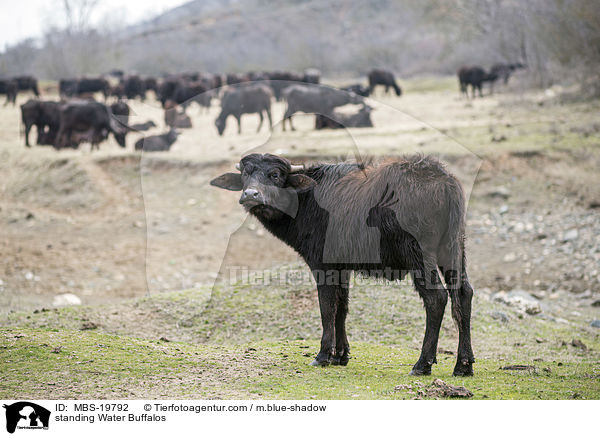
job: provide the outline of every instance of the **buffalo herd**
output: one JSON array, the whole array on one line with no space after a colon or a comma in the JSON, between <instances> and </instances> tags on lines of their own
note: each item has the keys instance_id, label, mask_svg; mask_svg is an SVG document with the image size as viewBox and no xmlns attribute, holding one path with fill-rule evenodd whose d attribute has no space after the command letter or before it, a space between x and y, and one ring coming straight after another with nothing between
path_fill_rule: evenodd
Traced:
<instances>
[{"instance_id":1,"label":"buffalo herd","mask_svg":"<svg viewBox=\"0 0 600 436\"><path fill-rule=\"evenodd\" d=\"M169 130L163 135L158 135L149 143L162 145L149 147L155 150L168 150L176 139L176 129L192 128L192 119L185 113L188 107L195 103L206 113L215 99L220 100L221 109L214 123L219 135L224 135L228 117L233 116L237 123L237 131L241 134L241 117L245 114L257 114L260 120L257 131L261 129L266 115L269 123L269 129L273 129L272 101L283 101L285 105L282 128L285 132L288 122L291 130L295 130L292 120L293 115L300 112L315 115L315 129L327 129L372 127L371 113L373 109L364 99L374 95L377 87L382 86L386 95L392 89L398 97L403 93L393 72L385 69L372 69L367 74L368 84L356 83L335 87L321 85L321 72L311 68L300 73L285 71L230 73L226 75L191 72L165 75L161 78L143 76L115 70L104 76L61 79L58 83L59 101L46 101L41 99L37 80L31 75L0 79L0 94L7 96L4 104L15 103L19 92L32 92L35 97L21 106L26 146L30 146L30 130L36 125L38 145L50 145L57 149L78 147L80 143L87 142L97 149L102 141L112 135L120 146L125 147L125 136L130 131L142 132L157 126L151 121L129 125L129 107L125 101L136 99L145 100L150 92L163 109L165 125ZM526 67L523 63L497 63L487 70L479 66L462 67L458 71L460 92L468 98L471 87L471 96L483 96L483 83L490 83L490 92L493 92L493 84L499 80L506 84L515 70ZM358 105L354 112L338 111L339 106ZM102 102L94 100L97 95L101 96Z\"/></svg>"}]
</instances>

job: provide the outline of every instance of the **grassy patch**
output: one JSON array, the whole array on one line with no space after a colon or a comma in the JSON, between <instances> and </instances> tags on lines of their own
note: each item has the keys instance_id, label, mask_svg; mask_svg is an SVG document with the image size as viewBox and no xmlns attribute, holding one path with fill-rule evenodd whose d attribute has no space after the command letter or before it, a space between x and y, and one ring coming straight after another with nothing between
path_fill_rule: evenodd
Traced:
<instances>
[{"instance_id":1,"label":"grassy patch","mask_svg":"<svg viewBox=\"0 0 600 436\"><path fill-rule=\"evenodd\" d=\"M398 399L415 397L419 388L416 381L427 384L438 378L467 388L479 399L600 398L600 336L582 321L570 320L557 321L550 312L532 317L494 302L485 294L476 294L473 316L473 344L477 360L474 379L453 379L451 375L455 360L457 333L448 315L444 321L439 345L438 364L433 367L433 376L416 379L407 375L419 354L424 325L424 309L409 283L392 284L360 279L352 288L348 328L353 357L348 367L313 368L308 366L317 351L321 330L315 289L296 284L218 286L210 294L210 289L190 290L159 294L115 306L66 308L29 314L13 313L3 320L4 325L0 339L0 358L3 362L0 394L5 397L54 398L223 398L354 399ZM506 371L499 368L514 364L531 365L536 369L524 371ZM492 319L491 312L501 310L508 316L508 323ZM76 331L85 322L97 323L97 330ZM584 342L587 350L570 345L574 338ZM282 269L301 273L304 267L293 265ZM412 389L394 389L399 385L411 385ZM117 312L112 322L109 314Z\"/></svg>"}]
</instances>

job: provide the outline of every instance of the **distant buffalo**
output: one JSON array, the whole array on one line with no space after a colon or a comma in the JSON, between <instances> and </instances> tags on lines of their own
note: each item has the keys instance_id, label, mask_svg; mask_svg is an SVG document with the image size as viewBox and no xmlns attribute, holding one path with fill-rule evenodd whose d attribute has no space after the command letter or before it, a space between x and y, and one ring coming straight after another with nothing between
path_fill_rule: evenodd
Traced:
<instances>
[{"instance_id":1,"label":"distant buffalo","mask_svg":"<svg viewBox=\"0 0 600 436\"><path fill-rule=\"evenodd\" d=\"M35 125L37 129L37 139L36 143L39 145L53 145L60 127L60 111L61 103L53 101L44 101L36 99L31 99L21 106L21 111L22 121L25 128L25 146L30 147L29 136L31 128Z\"/></svg>"},{"instance_id":2,"label":"distant buffalo","mask_svg":"<svg viewBox=\"0 0 600 436\"><path fill-rule=\"evenodd\" d=\"M497 78L493 80L501 79L504 85L508 84L509 78L513 74L515 70L525 68L525 65L519 62L515 63L498 63L493 65L490 70L490 75ZM493 92L493 87L494 81L491 82Z\"/></svg>"},{"instance_id":3,"label":"distant buffalo","mask_svg":"<svg viewBox=\"0 0 600 436\"><path fill-rule=\"evenodd\" d=\"M99 148L99 143L106 139L109 133L113 134L118 144L124 148L126 144L124 140L129 127L122 125L116 120L107 106L101 103L93 101L73 101L65 104L61 109L60 116L60 128L54 145L56 149L60 149L68 147L75 148L82 142L90 142L93 148Z\"/></svg>"},{"instance_id":4,"label":"distant buffalo","mask_svg":"<svg viewBox=\"0 0 600 436\"><path fill-rule=\"evenodd\" d=\"M393 88L397 96L401 96L402 92L401 88L396 83L394 75L391 71L382 69L373 69L368 73L368 77L370 94L374 94L375 86L380 85L385 86L385 94L388 94L390 87Z\"/></svg>"},{"instance_id":5,"label":"distant buffalo","mask_svg":"<svg viewBox=\"0 0 600 436\"><path fill-rule=\"evenodd\" d=\"M130 75L123 78L120 83L121 83L123 87L123 91L127 99L134 99L138 97L143 101L145 100L146 94L145 82L137 75Z\"/></svg>"},{"instance_id":6,"label":"distant buffalo","mask_svg":"<svg viewBox=\"0 0 600 436\"><path fill-rule=\"evenodd\" d=\"M367 105L363 105L357 113L349 114L341 113L334 111L331 116L331 117L319 114L316 115L315 124L315 129L319 130L322 129L358 128L374 127L370 115L373 108Z\"/></svg>"},{"instance_id":7,"label":"distant buffalo","mask_svg":"<svg viewBox=\"0 0 600 436\"><path fill-rule=\"evenodd\" d=\"M298 112L311 113L327 115L331 114L334 108L348 104L359 104L363 103L363 98L355 94L324 86L292 85L284 90L283 96L287 103L287 107L283 119L283 129L285 132L285 122L289 119L290 129L295 130L292 121L292 116Z\"/></svg>"},{"instance_id":8,"label":"distant buffalo","mask_svg":"<svg viewBox=\"0 0 600 436\"><path fill-rule=\"evenodd\" d=\"M5 106L9 103L13 103L13 107L16 103L16 98L18 91L18 86L17 82L13 79L5 79L0 81L0 94L6 95L6 99L4 104Z\"/></svg>"},{"instance_id":9,"label":"distant buffalo","mask_svg":"<svg viewBox=\"0 0 600 436\"><path fill-rule=\"evenodd\" d=\"M143 123L139 123L130 125L130 129L137 131L146 131L153 127L156 127L156 124L151 120L150 120Z\"/></svg>"},{"instance_id":10,"label":"distant buffalo","mask_svg":"<svg viewBox=\"0 0 600 436\"><path fill-rule=\"evenodd\" d=\"M169 151L172 145L176 140L178 136L178 132L174 129L170 129L167 133L161 135L157 135L145 137L138 140L135 144L135 150L142 150L146 152Z\"/></svg>"},{"instance_id":11,"label":"distant buffalo","mask_svg":"<svg viewBox=\"0 0 600 436\"><path fill-rule=\"evenodd\" d=\"M40 95L38 86L38 82L36 78L32 76L18 76L13 78L17 83L18 91L26 91L30 90L37 98Z\"/></svg>"},{"instance_id":12,"label":"distant buffalo","mask_svg":"<svg viewBox=\"0 0 600 436\"><path fill-rule=\"evenodd\" d=\"M487 73L481 66L473 66L469 67L463 67L458 70L457 74L459 79L460 91L463 94L468 98L468 86L471 86L472 93L472 97L475 98L477 89L479 92L479 96L482 97L482 86L484 82L494 82L498 77L497 73Z\"/></svg>"},{"instance_id":13,"label":"distant buffalo","mask_svg":"<svg viewBox=\"0 0 600 436\"><path fill-rule=\"evenodd\" d=\"M215 122L219 135L223 135L226 125L227 118L231 115L236 118L238 125L238 134L241 133L241 118L242 114L253 113L258 113L260 117L260 121L257 132L261 129L264 120L263 111L267 114L269 122L269 127L272 128L271 101L273 94L270 88L262 84L244 84L239 86L228 89L224 94L221 101L221 111Z\"/></svg>"},{"instance_id":14,"label":"distant buffalo","mask_svg":"<svg viewBox=\"0 0 600 436\"><path fill-rule=\"evenodd\" d=\"M68 97L91 95L97 92L101 92L106 99L110 93L111 89L108 81L101 77L89 78L91 77L83 77L85 78L63 79L59 80L59 94L63 96Z\"/></svg>"}]
</instances>

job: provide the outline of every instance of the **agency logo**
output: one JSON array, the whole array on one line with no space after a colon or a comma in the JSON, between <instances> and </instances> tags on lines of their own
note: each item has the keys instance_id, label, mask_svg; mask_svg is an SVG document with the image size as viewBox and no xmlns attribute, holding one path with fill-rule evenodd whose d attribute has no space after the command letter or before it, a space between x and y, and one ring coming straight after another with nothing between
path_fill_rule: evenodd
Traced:
<instances>
[{"instance_id":1,"label":"agency logo","mask_svg":"<svg viewBox=\"0 0 600 436\"><path fill-rule=\"evenodd\" d=\"M50 416L51 412L45 408L31 402L22 401L7 405L2 405L6 410L6 429L10 434L14 433L16 429L48 429Z\"/></svg>"}]
</instances>

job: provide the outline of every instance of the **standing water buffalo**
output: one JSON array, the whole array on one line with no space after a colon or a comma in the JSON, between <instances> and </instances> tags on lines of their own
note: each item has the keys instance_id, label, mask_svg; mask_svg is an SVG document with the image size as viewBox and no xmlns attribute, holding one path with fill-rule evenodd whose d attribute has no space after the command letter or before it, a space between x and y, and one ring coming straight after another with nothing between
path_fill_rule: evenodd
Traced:
<instances>
[{"instance_id":1,"label":"standing water buffalo","mask_svg":"<svg viewBox=\"0 0 600 436\"><path fill-rule=\"evenodd\" d=\"M459 79L460 91L463 94L468 98L468 87L470 84L472 91L472 97L475 98L477 89L479 92L479 96L483 98L482 89L483 82L494 82L499 77L494 73L487 73L482 67L476 66L470 67L463 67L458 70L457 74Z\"/></svg>"},{"instance_id":2,"label":"standing water buffalo","mask_svg":"<svg viewBox=\"0 0 600 436\"><path fill-rule=\"evenodd\" d=\"M25 145L29 148L29 135L31 129L35 124L37 131L37 139L36 143L39 145L53 145L60 126L60 103L52 101L44 101L36 99L31 99L21 106L22 121L25 128Z\"/></svg>"},{"instance_id":3,"label":"standing water buffalo","mask_svg":"<svg viewBox=\"0 0 600 436\"><path fill-rule=\"evenodd\" d=\"M25 91L30 90L37 97L41 96L40 95L38 86L38 82L36 78L32 76L18 76L13 78L17 83L18 91Z\"/></svg>"},{"instance_id":4,"label":"standing water buffalo","mask_svg":"<svg viewBox=\"0 0 600 436\"><path fill-rule=\"evenodd\" d=\"M241 134L241 114L259 113L260 121L256 132L260 132L264 119L263 112L266 112L269 122L269 126L272 130L271 99L273 95L270 88L261 84L251 84L245 85L243 84L226 90L221 100L221 111L215 122L219 135L223 135L226 125L227 118L232 115L236 118L238 125L238 134Z\"/></svg>"},{"instance_id":5,"label":"standing water buffalo","mask_svg":"<svg viewBox=\"0 0 600 436\"><path fill-rule=\"evenodd\" d=\"M472 289L466 274L464 242L465 232L465 208L463 191L460 182L432 157L415 156L374 166L351 164L321 164L307 168L291 164L287 159L269 154L251 154L242 158L238 166L240 172L223 174L210 182L213 186L234 191L241 191L239 202L273 234L298 252L309 266L317 285L323 331L320 350L312 365L348 364L350 349L345 329L345 321L348 310L349 284L352 271L389 280L399 280L410 274L417 290L424 303L426 314L426 329L420 357L411 371L411 375L428 375L436 359L439 332L449 293L452 304L452 313L459 330L457 361L454 370L454 376L471 376L474 359L471 347L470 328ZM446 285L441 284L440 272Z\"/></svg>"},{"instance_id":6,"label":"standing water buffalo","mask_svg":"<svg viewBox=\"0 0 600 436\"><path fill-rule=\"evenodd\" d=\"M503 63L498 63L493 65L490 70L490 75L495 78L491 82L491 92L493 92L493 88L495 80L502 79L504 85L507 85L510 77L516 69L525 68L525 65L519 62L507 64Z\"/></svg>"},{"instance_id":7,"label":"standing water buffalo","mask_svg":"<svg viewBox=\"0 0 600 436\"><path fill-rule=\"evenodd\" d=\"M10 101L14 106L16 103L16 97L18 93L18 86L17 82L13 79L4 79L0 81L0 94L6 95L6 99L4 105L6 106Z\"/></svg>"},{"instance_id":8,"label":"standing water buffalo","mask_svg":"<svg viewBox=\"0 0 600 436\"><path fill-rule=\"evenodd\" d=\"M397 96L401 96L402 92L401 88L397 84L395 80L394 74L390 71L382 69L372 69L368 74L369 88L370 94L374 94L375 86L379 85L383 85L385 88L385 94L388 94L390 86L393 88Z\"/></svg>"},{"instance_id":9,"label":"standing water buffalo","mask_svg":"<svg viewBox=\"0 0 600 436\"><path fill-rule=\"evenodd\" d=\"M297 112L312 113L326 115L330 115L334 108L348 104L359 104L363 103L363 98L355 94L324 86L320 86L292 85L283 91L283 96L287 103L287 107L283 119L282 128L285 132L285 122L289 119L290 129L295 130L292 121L292 116Z\"/></svg>"},{"instance_id":10,"label":"standing water buffalo","mask_svg":"<svg viewBox=\"0 0 600 436\"><path fill-rule=\"evenodd\" d=\"M93 101L73 101L64 105L61 110L60 117L60 127L54 148L59 149L67 147L77 148L80 142L90 142L93 148L99 148L98 144L107 138L109 133L113 134L118 144L124 148L126 144L125 137L129 127L121 125L114 117L108 107L101 103Z\"/></svg>"}]
</instances>

